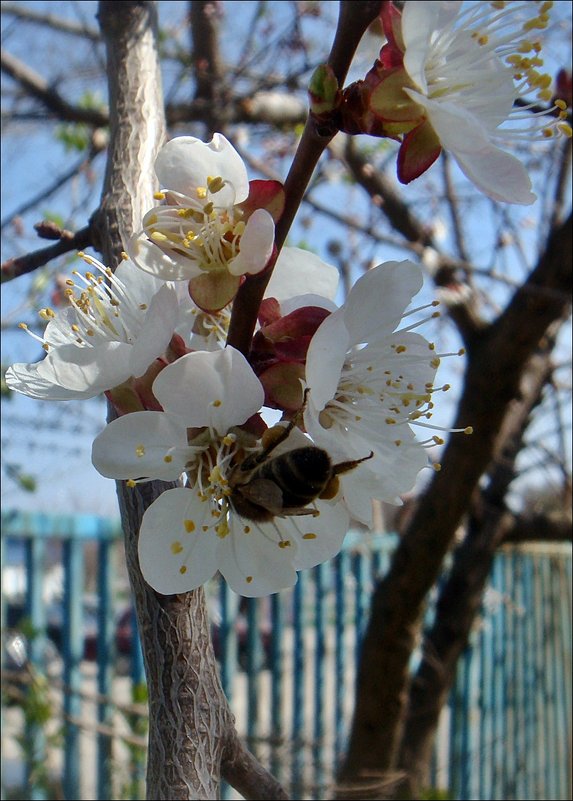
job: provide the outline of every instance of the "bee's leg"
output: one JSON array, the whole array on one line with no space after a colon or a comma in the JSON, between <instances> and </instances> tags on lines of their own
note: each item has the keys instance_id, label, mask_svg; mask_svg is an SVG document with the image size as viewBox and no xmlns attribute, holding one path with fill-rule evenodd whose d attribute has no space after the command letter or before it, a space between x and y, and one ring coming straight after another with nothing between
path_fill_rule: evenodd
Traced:
<instances>
[{"instance_id":1,"label":"bee's leg","mask_svg":"<svg viewBox=\"0 0 573 801\"><path fill-rule=\"evenodd\" d=\"M343 473L348 472L353 469L358 465L363 462L370 459L374 457L374 453L372 450L369 455L360 459L346 461L333 465L333 475L336 476Z\"/></svg>"}]
</instances>

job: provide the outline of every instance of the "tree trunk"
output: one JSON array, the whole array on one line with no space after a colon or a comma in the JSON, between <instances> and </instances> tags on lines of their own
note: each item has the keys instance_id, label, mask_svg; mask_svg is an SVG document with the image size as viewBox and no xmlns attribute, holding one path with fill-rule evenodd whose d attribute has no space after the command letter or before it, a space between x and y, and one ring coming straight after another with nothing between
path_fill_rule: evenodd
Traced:
<instances>
[{"instance_id":1,"label":"tree trunk","mask_svg":"<svg viewBox=\"0 0 573 801\"><path fill-rule=\"evenodd\" d=\"M168 485L159 481L127 489L125 482L118 482L118 493L124 531L127 566L134 597L145 662L149 701L149 746L147 776L147 797L151 799L212 799L218 797L220 766L225 743L224 735L233 725L232 716L222 692L210 637L203 590L177 596L160 596L147 585L140 572L137 553L137 539L142 516L150 504ZM98 15L107 50L110 109L110 149L101 206L93 223L99 237L99 247L107 264L116 267L131 234L140 227L143 215L153 204L152 194L155 188L154 160L165 136L161 75L157 54L155 5L150 2L106 2L100 2Z\"/></svg>"},{"instance_id":2,"label":"tree trunk","mask_svg":"<svg viewBox=\"0 0 573 801\"><path fill-rule=\"evenodd\" d=\"M521 382L519 399L510 404L507 417L501 430L494 463L490 469L489 485L482 491L469 519L465 539L455 552L452 566L440 592L436 607L435 622L424 638L422 659L411 685L407 715L398 763L408 776L404 790L406 797L417 797L429 784L430 763L440 714L453 684L458 659L467 645L476 615L480 609L484 590L490 574L496 551L513 525L513 516L505 507L506 494L515 476L516 459L523 446L523 438L534 409L541 401L543 391L552 374L551 354L556 341L548 336L545 350L531 359Z\"/></svg>"},{"instance_id":3,"label":"tree trunk","mask_svg":"<svg viewBox=\"0 0 573 801\"><path fill-rule=\"evenodd\" d=\"M351 798L356 787L363 787L361 798L377 798L384 792L385 778L397 765L407 706L410 676L408 667L428 593L436 581L464 511L469 508L475 487L494 456L499 434L510 403L517 394L522 370L551 323L561 318L570 303L569 286L571 270L571 219L554 231L537 266L495 323L486 329L476 331L468 343L468 364L455 427L474 426L472 437L452 436L444 452L441 471L434 475L395 553L390 570L375 590L369 622L363 643L357 687L357 699L347 756L339 776L338 798Z\"/></svg>"}]
</instances>

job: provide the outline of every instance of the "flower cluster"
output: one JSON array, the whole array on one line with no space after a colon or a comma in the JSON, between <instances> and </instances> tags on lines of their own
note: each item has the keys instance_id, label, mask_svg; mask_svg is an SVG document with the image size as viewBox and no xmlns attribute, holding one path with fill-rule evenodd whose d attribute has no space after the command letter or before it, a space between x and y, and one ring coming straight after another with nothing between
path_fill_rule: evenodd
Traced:
<instances>
[{"instance_id":1,"label":"flower cluster","mask_svg":"<svg viewBox=\"0 0 573 801\"><path fill-rule=\"evenodd\" d=\"M73 273L64 290L65 308L40 310L46 328L39 340L47 355L37 364L14 364L5 375L9 388L35 398L57 400L92 397L104 391L119 414L93 441L92 462L101 475L126 482L130 488L152 479L179 483L156 499L144 514L139 535L139 559L144 578L158 593L171 594L194 590L219 571L236 592L248 596L266 595L295 584L297 572L331 558L339 551L351 520L373 526L372 499L398 503L430 462L428 449L444 441L435 433L417 438L421 429L431 429L435 395L449 388L435 383L442 355L415 328L438 313L429 306L410 307L422 284L421 270L410 261L389 261L370 269L356 282L342 306L335 305L338 271L304 249L275 246L275 225L283 212L286 192L277 181L250 181L239 153L223 135L217 133L209 144L188 136L172 139L159 153L155 168L162 187L115 273L90 256L80 253L90 270ZM533 91L535 103L551 100L548 78L539 71L541 46L533 32L546 26L551 3L406 3L401 11L384 1L381 16L387 41L368 76L341 92L327 69L319 70L311 85L314 119L354 133L364 132L399 140L398 173L406 183L429 167L443 147L451 151L464 173L487 195L511 203L532 203L531 183L521 162L497 143L525 135L552 136L558 128L567 133L561 100L540 116L523 102ZM238 288L264 274L269 279L249 351L243 354L226 341ZM269 427L269 410L279 411L280 422Z\"/></svg>"},{"instance_id":2,"label":"flower cluster","mask_svg":"<svg viewBox=\"0 0 573 801\"><path fill-rule=\"evenodd\" d=\"M332 100L325 113L339 115L338 126L349 133L365 133L397 139L400 143L397 166L399 181L408 183L425 172L445 149L450 152L467 178L481 191L497 201L519 204L531 204L536 200L527 171L519 159L507 150L508 146L535 139L549 139L560 133L571 137L571 128L567 121L567 102L558 98L552 102L551 76L541 71L543 64L541 39L535 34L548 26L552 2L471 2L429 0L425 2L406 2L401 12L388 0L384 0L380 16L387 41L365 79L354 83ZM325 114L319 99L315 101L320 116ZM323 75L319 85L329 86ZM538 103L547 106L538 111Z\"/></svg>"}]
</instances>

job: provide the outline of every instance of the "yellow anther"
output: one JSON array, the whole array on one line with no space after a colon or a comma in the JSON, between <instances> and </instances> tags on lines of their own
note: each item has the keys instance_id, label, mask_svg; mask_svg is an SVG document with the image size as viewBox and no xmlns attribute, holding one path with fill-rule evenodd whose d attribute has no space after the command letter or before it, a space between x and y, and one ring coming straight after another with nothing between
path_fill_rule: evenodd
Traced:
<instances>
[{"instance_id":1,"label":"yellow anther","mask_svg":"<svg viewBox=\"0 0 573 801\"><path fill-rule=\"evenodd\" d=\"M245 525L243 529L243 531L245 534L249 534L251 531L251 530L250 526L246 525Z\"/></svg>"},{"instance_id":2,"label":"yellow anther","mask_svg":"<svg viewBox=\"0 0 573 801\"><path fill-rule=\"evenodd\" d=\"M564 135L569 138L571 138L573 133L572 127L569 124L565 123L559 123L557 126L558 130Z\"/></svg>"},{"instance_id":3,"label":"yellow anther","mask_svg":"<svg viewBox=\"0 0 573 801\"><path fill-rule=\"evenodd\" d=\"M153 231L150 235L150 239L154 241L159 243L163 243L168 241L168 237L162 233L157 231Z\"/></svg>"},{"instance_id":4,"label":"yellow anther","mask_svg":"<svg viewBox=\"0 0 573 801\"><path fill-rule=\"evenodd\" d=\"M279 548L283 549L287 548L291 546L291 542L288 540L281 540L278 544Z\"/></svg>"},{"instance_id":5,"label":"yellow anther","mask_svg":"<svg viewBox=\"0 0 573 801\"><path fill-rule=\"evenodd\" d=\"M224 187L225 183L222 177L219 176L215 177L210 177L207 179L207 183L209 191L214 194L220 191Z\"/></svg>"},{"instance_id":6,"label":"yellow anther","mask_svg":"<svg viewBox=\"0 0 573 801\"><path fill-rule=\"evenodd\" d=\"M195 522L189 519L185 519L183 522L184 527L186 532L188 533L192 533L196 528Z\"/></svg>"},{"instance_id":7,"label":"yellow anther","mask_svg":"<svg viewBox=\"0 0 573 801\"><path fill-rule=\"evenodd\" d=\"M166 463L171 463L173 459L174 458L170 455L167 455L163 457L163 461Z\"/></svg>"},{"instance_id":8,"label":"yellow anther","mask_svg":"<svg viewBox=\"0 0 573 801\"><path fill-rule=\"evenodd\" d=\"M153 198L157 200L164 200L165 198L165 193L158 191L153 194Z\"/></svg>"},{"instance_id":9,"label":"yellow anther","mask_svg":"<svg viewBox=\"0 0 573 801\"><path fill-rule=\"evenodd\" d=\"M312 540L317 538L317 536L316 534L311 532L308 532L303 535L302 534L302 539L305 540Z\"/></svg>"},{"instance_id":10,"label":"yellow anther","mask_svg":"<svg viewBox=\"0 0 573 801\"><path fill-rule=\"evenodd\" d=\"M246 583L248 584L252 583L253 579L253 576L247 576L245 579Z\"/></svg>"},{"instance_id":11,"label":"yellow anther","mask_svg":"<svg viewBox=\"0 0 573 801\"><path fill-rule=\"evenodd\" d=\"M181 543L179 541L175 541L171 544L170 548L173 555L177 554L183 551L183 547Z\"/></svg>"},{"instance_id":12,"label":"yellow anther","mask_svg":"<svg viewBox=\"0 0 573 801\"><path fill-rule=\"evenodd\" d=\"M241 220L234 225L232 230L234 235L237 236L242 236L245 230L246 226L245 222Z\"/></svg>"},{"instance_id":13,"label":"yellow anther","mask_svg":"<svg viewBox=\"0 0 573 801\"><path fill-rule=\"evenodd\" d=\"M145 454L145 447L143 444L139 444L141 445L136 446L135 451L136 456L139 458L143 457Z\"/></svg>"},{"instance_id":14,"label":"yellow anther","mask_svg":"<svg viewBox=\"0 0 573 801\"><path fill-rule=\"evenodd\" d=\"M386 424L391 425L392 425L396 424L396 420L393 418L389 417L385 419Z\"/></svg>"},{"instance_id":15,"label":"yellow anther","mask_svg":"<svg viewBox=\"0 0 573 801\"><path fill-rule=\"evenodd\" d=\"M435 472L440 472L442 467L440 463L439 462L435 462L432 466Z\"/></svg>"},{"instance_id":16,"label":"yellow anther","mask_svg":"<svg viewBox=\"0 0 573 801\"><path fill-rule=\"evenodd\" d=\"M466 435L470 435L473 434L473 427L471 426L469 426L465 428L463 433Z\"/></svg>"},{"instance_id":17,"label":"yellow anther","mask_svg":"<svg viewBox=\"0 0 573 801\"><path fill-rule=\"evenodd\" d=\"M197 187L196 190L197 197L200 199L205 199L207 195L207 191L206 187Z\"/></svg>"},{"instance_id":18,"label":"yellow anther","mask_svg":"<svg viewBox=\"0 0 573 801\"><path fill-rule=\"evenodd\" d=\"M565 101L561 99L555 99L555 104L560 110L565 111L567 110L567 105Z\"/></svg>"},{"instance_id":19,"label":"yellow anther","mask_svg":"<svg viewBox=\"0 0 573 801\"><path fill-rule=\"evenodd\" d=\"M126 481L126 485L127 487L132 488L136 487L137 484L135 480L131 479L130 479Z\"/></svg>"},{"instance_id":20,"label":"yellow anther","mask_svg":"<svg viewBox=\"0 0 573 801\"><path fill-rule=\"evenodd\" d=\"M219 399L217 399L212 402L213 407L218 408L222 405L222 401Z\"/></svg>"},{"instance_id":21,"label":"yellow anther","mask_svg":"<svg viewBox=\"0 0 573 801\"><path fill-rule=\"evenodd\" d=\"M18 327L22 329L23 330L28 330L28 325L25 323L22 322L18 324Z\"/></svg>"},{"instance_id":22,"label":"yellow anther","mask_svg":"<svg viewBox=\"0 0 573 801\"><path fill-rule=\"evenodd\" d=\"M182 575L184 575L187 571L187 567L184 565L182 565L179 569L179 573Z\"/></svg>"}]
</instances>

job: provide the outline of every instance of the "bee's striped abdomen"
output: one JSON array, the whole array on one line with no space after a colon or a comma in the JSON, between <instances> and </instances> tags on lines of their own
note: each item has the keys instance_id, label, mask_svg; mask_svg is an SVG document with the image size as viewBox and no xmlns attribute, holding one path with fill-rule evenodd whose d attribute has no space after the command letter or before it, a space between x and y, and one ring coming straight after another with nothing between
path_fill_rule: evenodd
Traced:
<instances>
[{"instance_id":1,"label":"bee's striped abdomen","mask_svg":"<svg viewBox=\"0 0 573 801\"><path fill-rule=\"evenodd\" d=\"M317 498L325 488L332 476L332 465L328 454L322 449L312 446L295 449L274 458L261 466L256 472L257 478L264 478L275 482L282 492L284 508L294 508L303 507Z\"/></svg>"}]
</instances>

